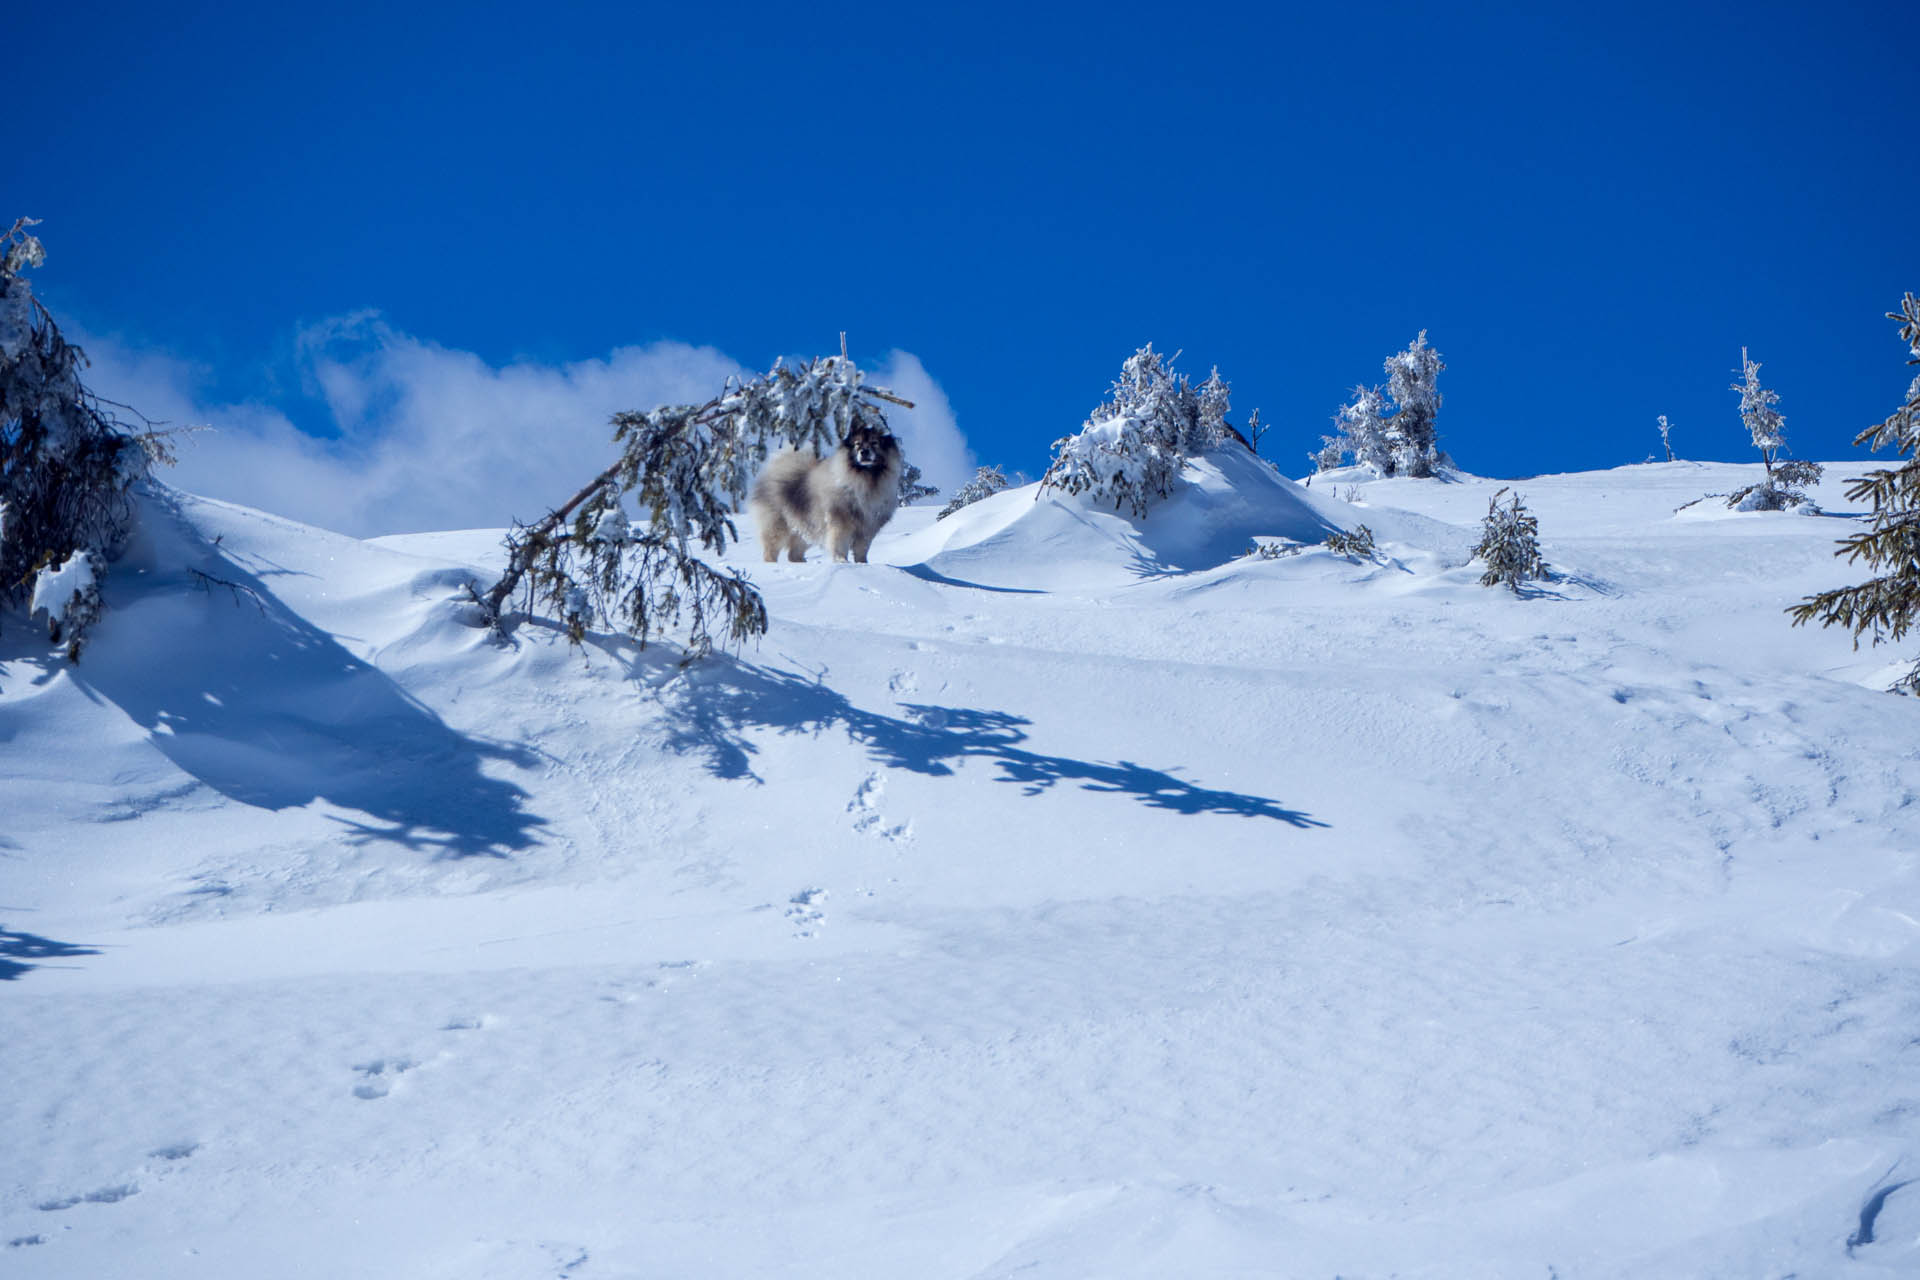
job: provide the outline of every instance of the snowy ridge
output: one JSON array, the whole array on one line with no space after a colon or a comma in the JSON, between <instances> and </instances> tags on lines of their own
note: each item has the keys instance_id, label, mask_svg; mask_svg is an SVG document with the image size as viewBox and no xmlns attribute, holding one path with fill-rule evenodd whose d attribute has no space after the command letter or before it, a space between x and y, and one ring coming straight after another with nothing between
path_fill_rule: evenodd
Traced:
<instances>
[{"instance_id":1,"label":"snowy ridge","mask_svg":"<svg viewBox=\"0 0 1920 1280\"><path fill-rule=\"evenodd\" d=\"M0 1133L0 1273L50 1277L374 1277L1426 1275L1430 1277L1908 1275L1920 1260L1920 1106L1912 1086L1920 994L1920 772L1911 702L1878 692L1901 656L1785 624L1784 605L1848 578L1832 542L1855 525L1840 463L1813 496L1827 514L1674 512L1694 497L1751 483L1759 467L1673 463L1519 481L1556 576L1525 597L1481 588L1464 554L1499 480L1292 481L1227 448L1191 463L1175 495L1139 522L1029 489L1005 491L936 522L929 508L903 510L864 565L759 563L750 527L730 556L766 593L774 627L759 647L681 670L672 651L596 636L579 651L536 621L503 648L465 624L458 585L499 566L497 530L360 541L184 494L148 502L84 662L70 667L13 618L0 638ZM1316 548L1362 523L1381 546L1367 562ZM1255 537L1304 544L1278 560L1242 556Z\"/></svg>"}]
</instances>

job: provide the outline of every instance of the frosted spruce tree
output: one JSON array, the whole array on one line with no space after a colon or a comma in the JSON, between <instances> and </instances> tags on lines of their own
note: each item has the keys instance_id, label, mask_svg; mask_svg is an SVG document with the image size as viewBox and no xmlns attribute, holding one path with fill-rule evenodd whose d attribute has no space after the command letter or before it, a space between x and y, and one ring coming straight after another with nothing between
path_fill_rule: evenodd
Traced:
<instances>
[{"instance_id":1,"label":"frosted spruce tree","mask_svg":"<svg viewBox=\"0 0 1920 1280\"><path fill-rule=\"evenodd\" d=\"M1354 465L1366 467L1382 477L1394 474L1394 456L1386 422L1387 401L1381 387L1355 386L1352 401L1341 406L1334 414L1335 437L1323 437L1323 447L1315 457L1322 470L1338 469L1344 457L1351 456Z\"/></svg>"},{"instance_id":2,"label":"frosted spruce tree","mask_svg":"<svg viewBox=\"0 0 1920 1280\"><path fill-rule=\"evenodd\" d=\"M1899 467L1874 470L1848 484L1849 501L1872 500L1872 526L1841 541L1835 554L1887 572L1864 583L1811 596L1788 610L1795 626L1817 620L1824 626L1839 624L1851 630L1856 648L1861 634L1871 632L1873 644L1904 639L1920 611L1920 375L1909 384L1906 401L1884 421L1861 432L1853 442L1876 451L1890 446L1907 460ZM1910 346L1909 364L1920 364L1920 300L1910 293L1904 295L1901 311L1887 314L1900 325L1900 338ZM1920 694L1920 661L1893 686L1896 692Z\"/></svg>"},{"instance_id":3,"label":"frosted spruce tree","mask_svg":"<svg viewBox=\"0 0 1920 1280\"><path fill-rule=\"evenodd\" d=\"M1766 475L1764 482L1737 490L1728 496L1728 506L1742 511L1781 510L1808 502L1804 487L1819 481L1823 469L1815 462L1785 459L1786 445L1784 417L1773 407L1779 402L1778 394L1760 384L1757 374L1762 365L1749 359L1746 348L1742 348L1742 380L1729 388L1740 395L1740 415L1749 430L1753 445L1761 452Z\"/></svg>"},{"instance_id":4,"label":"frosted spruce tree","mask_svg":"<svg viewBox=\"0 0 1920 1280\"><path fill-rule=\"evenodd\" d=\"M940 491L937 487L925 483L923 474L918 466L909 463L904 466L900 479L899 486L898 506L905 507L922 499L938 495Z\"/></svg>"},{"instance_id":5,"label":"frosted spruce tree","mask_svg":"<svg viewBox=\"0 0 1920 1280\"><path fill-rule=\"evenodd\" d=\"M670 627L683 627L687 662L711 653L716 640L737 644L767 630L765 603L744 576L712 567L695 554L697 549L719 554L738 536L731 519L752 477L773 449L787 445L824 456L856 426L889 431L879 401L913 407L885 389L866 385L858 368L843 354L797 365L780 362L766 375L733 383L705 404L664 406L645 412L621 412L612 419L619 458L562 505L533 525L515 525L506 538L508 569L486 593L468 588L480 622L504 637L511 626L507 603L522 591L529 611L545 607L577 644L597 622L615 627L644 644ZM639 523L628 518L629 498L643 517Z\"/></svg>"},{"instance_id":6,"label":"frosted spruce tree","mask_svg":"<svg viewBox=\"0 0 1920 1280\"><path fill-rule=\"evenodd\" d=\"M1397 407L1387 425L1395 474L1416 477L1430 477L1439 461L1437 418L1442 396L1437 391L1437 375L1446 368L1439 353L1426 345L1426 331L1422 329L1406 351L1391 356L1385 361L1389 392Z\"/></svg>"},{"instance_id":7,"label":"frosted spruce tree","mask_svg":"<svg viewBox=\"0 0 1920 1280\"><path fill-rule=\"evenodd\" d=\"M1388 377L1387 388L1356 386L1353 399L1334 414L1335 436L1323 437L1322 448L1312 456L1321 471L1337 469L1345 457L1383 477L1395 476L1430 477L1444 460L1437 444L1437 415L1442 400L1437 388L1437 375L1446 368L1439 353L1426 345L1426 330L1422 330L1406 351L1389 356L1383 364Z\"/></svg>"},{"instance_id":8,"label":"frosted spruce tree","mask_svg":"<svg viewBox=\"0 0 1920 1280\"><path fill-rule=\"evenodd\" d=\"M1077 434L1055 441L1053 460L1041 482L1041 489L1058 488L1070 494L1087 493L1097 502L1111 501L1115 511L1124 507L1143 517L1153 502L1168 496L1185 460L1218 446L1224 437L1230 390L1217 371L1197 389L1149 344L1127 360L1106 401L1095 409Z\"/></svg>"},{"instance_id":9,"label":"frosted spruce tree","mask_svg":"<svg viewBox=\"0 0 1920 1280\"><path fill-rule=\"evenodd\" d=\"M937 515L935 519L943 519L968 506L1009 488L1009 482L999 466L982 466L977 469L975 476L962 487Z\"/></svg>"},{"instance_id":10,"label":"frosted spruce tree","mask_svg":"<svg viewBox=\"0 0 1920 1280\"><path fill-rule=\"evenodd\" d=\"M1657 419L1657 426L1665 455L1665 461L1672 462L1675 458L1670 441L1670 435L1671 425L1666 415L1659 415Z\"/></svg>"},{"instance_id":11,"label":"frosted spruce tree","mask_svg":"<svg viewBox=\"0 0 1920 1280\"><path fill-rule=\"evenodd\" d=\"M161 435L130 431L80 381L84 352L67 342L47 309L34 297L25 270L42 265L45 255L39 240L26 231L35 221L22 218L0 239L0 611L24 605L30 617L45 613L51 642L65 646L67 659L77 662L102 605L101 578L129 532L133 515L131 488L148 474L151 463L167 456Z\"/></svg>"},{"instance_id":12,"label":"frosted spruce tree","mask_svg":"<svg viewBox=\"0 0 1920 1280\"><path fill-rule=\"evenodd\" d=\"M1537 519L1525 506L1519 494L1514 493L1504 507L1499 499L1510 491L1504 487L1491 498L1488 513L1483 521L1481 537L1471 555L1487 565L1480 582L1484 586L1505 585L1519 595L1523 581L1547 578L1547 568L1539 549Z\"/></svg>"}]
</instances>

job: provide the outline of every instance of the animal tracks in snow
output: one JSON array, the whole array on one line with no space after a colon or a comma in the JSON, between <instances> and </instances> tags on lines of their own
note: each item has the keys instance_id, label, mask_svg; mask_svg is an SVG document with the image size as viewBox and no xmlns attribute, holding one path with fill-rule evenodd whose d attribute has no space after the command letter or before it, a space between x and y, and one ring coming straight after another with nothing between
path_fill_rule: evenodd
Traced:
<instances>
[{"instance_id":1,"label":"animal tracks in snow","mask_svg":"<svg viewBox=\"0 0 1920 1280\"><path fill-rule=\"evenodd\" d=\"M880 808L886 781L884 774L877 772L869 772L859 785L847 806L847 812L853 816L853 831L898 843L906 843L912 840L912 821L890 824Z\"/></svg>"},{"instance_id":2,"label":"animal tracks in snow","mask_svg":"<svg viewBox=\"0 0 1920 1280\"><path fill-rule=\"evenodd\" d=\"M427 1063L402 1055L388 1055L353 1064L352 1069L361 1079L352 1089L352 1097L369 1101L388 1097L401 1083L404 1076L420 1067L442 1062L454 1055L442 1050ZM491 1014L476 1015L458 1015L448 1018L438 1029L444 1033L461 1033L486 1029L497 1025L498 1020Z\"/></svg>"},{"instance_id":3,"label":"animal tracks in snow","mask_svg":"<svg viewBox=\"0 0 1920 1280\"><path fill-rule=\"evenodd\" d=\"M196 1141L182 1141L168 1144L148 1152L148 1162L133 1176L83 1192L58 1195L35 1202L34 1208L44 1213L61 1213L86 1205L112 1205L126 1200L142 1192L142 1178L164 1178L201 1148ZM49 1243L46 1236L35 1233L7 1238L6 1247L12 1249L40 1246Z\"/></svg>"},{"instance_id":4,"label":"animal tracks in snow","mask_svg":"<svg viewBox=\"0 0 1920 1280\"><path fill-rule=\"evenodd\" d=\"M826 918L823 906L829 892L823 888L809 888L794 895L785 913L786 918L795 925L795 937L812 937Z\"/></svg>"}]
</instances>

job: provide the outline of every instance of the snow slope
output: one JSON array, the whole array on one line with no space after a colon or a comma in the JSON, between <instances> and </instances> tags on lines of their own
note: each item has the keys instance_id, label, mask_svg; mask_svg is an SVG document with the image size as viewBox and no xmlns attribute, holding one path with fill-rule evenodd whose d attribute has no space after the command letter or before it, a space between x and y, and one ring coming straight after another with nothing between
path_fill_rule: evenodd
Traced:
<instances>
[{"instance_id":1,"label":"snow slope","mask_svg":"<svg viewBox=\"0 0 1920 1280\"><path fill-rule=\"evenodd\" d=\"M1523 598L1481 588L1465 554L1497 481L1291 482L1224 450L1143 523L1015 489L941 520L904 511L864 565L750 563L775 620L759 647L681 671L671 650L600 637L578 651L537 621L504 648L464 625L457 586L499 563L495 531L356 540L186 495L149 502L140 542L107 579L109 611L79 667L66 667L11 618L0 651L0 1274L42 1277L1267 1276L1894 1276L1920 1266L1920 895L1915 704L1879 693L1902 657L1785 624L1784 605L1853 577L1829 553L1851 527L1836 465L1816 517L1675 507L1747 481L1757 468L1677 463L1523 481L1555 578ZM1383 555L1238 558L1253 537L1309 543L1365 522Z\"/></svg>"}]
</instances>

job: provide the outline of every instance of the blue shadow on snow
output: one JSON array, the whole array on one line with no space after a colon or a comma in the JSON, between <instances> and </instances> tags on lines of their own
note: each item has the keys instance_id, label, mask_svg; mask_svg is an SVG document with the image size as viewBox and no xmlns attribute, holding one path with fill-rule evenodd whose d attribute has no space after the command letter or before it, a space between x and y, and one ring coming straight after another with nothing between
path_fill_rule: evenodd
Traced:
<instances>
[{"instance_id":1,"label":"blue shadow on snow","mask_svg":"<svg viewBox=\"0 0 1920 1280\"><path fill-rule=\"evenodd\" d=\"M388 842L446 857L505 856L533 845L544 819L527 811L525 790L484 772L485 762L503 760L524 768L538 758L528 747L479 740L455 730L382 673L282 603L262 582L176 516L171 532L200 563L195 569L152 574L129 599L127 577L113 583L115 613L71 673L78 684L121 708L175 765L217 792L248 806L277 811L321 800L366 817L338 817L357 842ZM156 502L147 517L162 520L169 514Z\"/></svg>"},{"instance_id":2,"label":"blue shadow on snow","mask_svg":"<svg viewBox=\"0 0 1920 1280\"><path fill-rule=\"evenodd\" d=\"M798 675L717 655L682 675L673 694L668 747L684 753L706 755L711 771L721 778L752 778L750 730L770 729L778 733L816 733L839 725L884 765L932 776L952 776L955 762L982 758L1000 767L1000 781L1018 784L1025 795L1036 795L1062 782L1077 782L1085 790L1131 796L1149 807L1189 815L1211 813L1277 820L1305 830L1329 825L1266 797L1202 787L1166 772L1129 761L1095 763L1026 749L1028 718L998 711L900 703L904 715L893 716L858 708L832 688Z\"/></svg>"}]
</instances>

